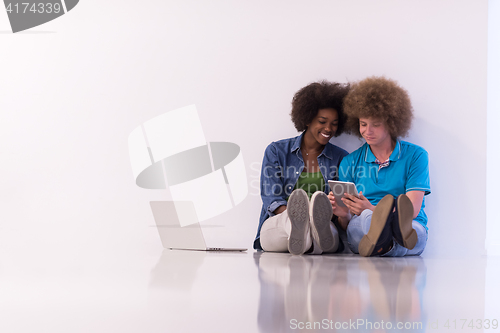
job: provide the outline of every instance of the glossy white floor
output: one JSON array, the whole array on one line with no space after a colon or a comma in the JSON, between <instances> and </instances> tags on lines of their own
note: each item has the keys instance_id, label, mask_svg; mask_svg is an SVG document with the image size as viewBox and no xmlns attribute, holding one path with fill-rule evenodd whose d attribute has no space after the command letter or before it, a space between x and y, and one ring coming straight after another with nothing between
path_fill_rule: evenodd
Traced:
<instances>
[{"instance_id":1,"label":"glossy white floor","mask_svg":"<svg viewBox=\"0 0 500 333\"><path fill-rule=\"evenodd\" d=\"M69 256L57 248L23 251L10 244L10 252L3 246L0 255L0 332L290 332L336 331L357 332L479 332L500 331L498 304L498 270L500 258L469 258L414 257L410 258L363 258L352 255L304 256L249 251L245 253L180 251L169 250L140 254L122 249L103 251L88 250L79 254L68 249Z\"/></svg>"}]
</instances>

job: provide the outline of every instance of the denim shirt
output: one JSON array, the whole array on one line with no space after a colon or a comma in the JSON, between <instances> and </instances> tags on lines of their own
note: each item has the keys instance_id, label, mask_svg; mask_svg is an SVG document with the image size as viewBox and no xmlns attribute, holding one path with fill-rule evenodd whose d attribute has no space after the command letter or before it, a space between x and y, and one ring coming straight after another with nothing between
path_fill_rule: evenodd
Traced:
<instances>
[{"instance_id":1,"label":"denim shirt","mask_svg":"<svg viewBox=\"0 0 500 333\"><path fill-rule=\"evenodd\" d=\"M257 234L254 244L254 249L261 249L260 242L260 230L265 220L274 215L273 211L282 205L287 205L287 199L292 192L304 168L304 162L300 148L304 132L296 137L273 142L265 150L261 171L260 186L261 197L263 202ZM328 180L334 180L338 179L338 168L343 157L349 154L346 151L332 144L328 143L317 158L319 167L324 179L325 185L325 193L329 193Z\"/></svg>"}]
</instances>

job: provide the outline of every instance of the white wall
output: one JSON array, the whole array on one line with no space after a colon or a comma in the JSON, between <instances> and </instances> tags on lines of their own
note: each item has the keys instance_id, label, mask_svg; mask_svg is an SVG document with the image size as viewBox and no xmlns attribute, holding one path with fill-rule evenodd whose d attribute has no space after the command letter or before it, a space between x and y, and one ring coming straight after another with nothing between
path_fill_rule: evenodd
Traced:
<instances>
[{"instance_id":1,"label":"white wall","mask_svg":"<svg viewBox=\"0 0 500 333\"><path fill-rule=\"evenodd\" d=\"M500 182L499 166L500 162L499 154L500 148L500 132L497 125L500 123L500 60L500 1L496 0L488 0L488 77L487 100L487 157L487 180L487 209L486 248L489 255L500 255L500 226L498 222L498 218L497 207L500 200L500 194L498 190Z\"/></svg>"},{"instance_id":2,"label":"white wall","mask_svg":"<svg viewBox=\"0 0 500 333\"><path fill-rule=\"evenodd\" d=\"M261 202L255 187L264 149L271 141L297 135L288 116L292 95L302 86L319 79L346 82L372 75L385 75L396 80L410 92L416 117L409 140L426 148L430 155L432 193L427 199L430 235L426 255L483 252L486 226L486 99L487 1L422 0L256 1L102 1L84 0L65 16L24 33L11 35L6 13L0 11L0 37L2 58L0 65L0 140L1 172L0 249L38 248L43 254L61 256L62 261L78 258L83 249L145 251L157 252L161 247L147 201L168 199L168 192L143 190L135 186L128 159L127 138L130 131L148 119L173 109L193 103L197 105L207 140L234 142L241 146L249 177L250 194L239 207L218 217L227 227L209 229L209 236L221 238L222 245L251 246L257 226ZM355 138L343 137L332 141L352 151L359 143Z\"/></svg>"},{"instance_id":3,"label":"white wall","mask_svg":"<svg viewBox=\"0 0 500 333\"><path fill-rule=\"evenodd\" d=\"M488 0L488 71L487 106L487 199L486 250L489 258L486 267L485 290L485 318L493 317L497 313L500 306L500 301L497 296L500 292L500 287L498 283L500 276L500 227L498 220L497 207L500 200L500 194L498 190L500 183L500 176L498 171L498 167L500 162L499 154L500 148L500 133L497 126L500 122L500 96L498 92L500 91L500 0Z\"/></svg>"}]
</instances>

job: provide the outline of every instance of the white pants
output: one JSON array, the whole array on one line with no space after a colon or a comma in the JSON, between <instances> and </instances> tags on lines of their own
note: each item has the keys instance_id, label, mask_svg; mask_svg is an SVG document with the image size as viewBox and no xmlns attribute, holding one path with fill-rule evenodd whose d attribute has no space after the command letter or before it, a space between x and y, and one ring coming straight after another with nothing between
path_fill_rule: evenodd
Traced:
<instances>
[{"instance_id":1,"label":"white pants","mask_svg":"<svg viewBox=\"0 0 500 333\"><path fill-rule=\"evenodd\" d=\"M277 215L269 217L262 225L260 233L260 243L263 250L269 252L288 252L288 241L291 231L291 223L288 217L287 210ZM308 254L319 254L323 253L318 243L312 238L309 225L307 228L306 241L306 251L308 251L314 243L313 251ZM330 228L334 238L338 239L338 232L333 222L330 222Z\"/></svg>"}]
</instances>

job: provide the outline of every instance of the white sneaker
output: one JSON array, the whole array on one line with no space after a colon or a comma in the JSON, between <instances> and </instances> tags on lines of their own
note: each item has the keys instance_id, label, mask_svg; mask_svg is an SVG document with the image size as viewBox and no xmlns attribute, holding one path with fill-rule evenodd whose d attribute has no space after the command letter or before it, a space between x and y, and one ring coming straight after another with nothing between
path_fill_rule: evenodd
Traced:
<instances>
[{"instance_id":1,"label":"white sneaker","mask_svg":"<svg viewBox=\"0 0 500 333\"><path fill-rule=\"evenodd\" d=\"M332 206L330 201L325 193L320 191L317 191L312 195L309 208L311 232L314 242L319 245L323 253L329 253L334 252L338 249L339 243L339 239L338 234L333 234L330 226L333 213Z\"/></svg>"},{"instance_id":2,"label":"white sneaker","mask_svg":"<svg viewBox=\"0 0 500 333\"><path fill-rule=\"evenodd\" d=\"M311 247L312 243L310 234L309 215L309 199L305 191L301 189L297 189L293 191L288 200L287 207L287 213L291 223L291 229L288 241L288 249L291 254L296 255L300 255L306 252Z\"/></svg>"}]
</instances>

